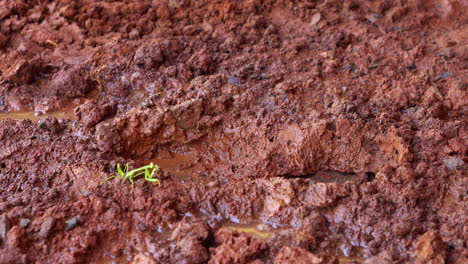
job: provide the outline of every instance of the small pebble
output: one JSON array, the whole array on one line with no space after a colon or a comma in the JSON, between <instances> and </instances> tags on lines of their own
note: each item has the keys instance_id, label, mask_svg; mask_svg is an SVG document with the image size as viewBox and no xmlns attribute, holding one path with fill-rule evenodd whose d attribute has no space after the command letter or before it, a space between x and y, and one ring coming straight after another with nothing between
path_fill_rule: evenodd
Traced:
<instances>
[{"instance_id":1,"label":"small pebble","mask_svg":"<svg viewBox=\"0 0 468 264\"><path fill-rule=\"evenodd\" d=\"M316 25L321 19L321 14L322 13L318 12L314 14L311 19L311 25Z\"/></svg>"},{"instance_id":2,"label":"small pebble","mask_svg":"<svg viewBox=\"0 0 468 264\"><path fill-rule=\"evenodd\" d=\"M55 219L52 217L47 217L41 225L40 232L39 230L38 236L42 238L47 238L54 230L55 223Z\"/></svg>"},{"instance_id":3,"label":"small pebble","mask_svg":"<svg viewBox=\"0 0 468 264\"><path fill-rule=\"evenodd\" d=\"M451 72L445 72L440 76L444 79L454 76L453 75L453 73Z\"/></svg>"},{"instance_id":4,"label":"small pebble","mask_svg":"<svg viewBox=\"0 0 468 264\"><path fill-rule=\"evenodd\" d=\"M415 113L417 110L417 108L413 107L410 108L402 109L401 112L407 114Z\"/></svg>"},{"instance_id":5,"label":"small pebble","mask_svg":"<svg viewBox=\"0 0 468 264\"><path fill-rule=\"evenodd\" d=\"M0 246L2 242L3 243L6 243L7 234L10 229L10 222L8 218L4 215L1 215L0 218Z\"/></svg>"},{"instance_id":6,"label":"small pebble","mask_svg":"<svg viewBox=\"0 0 468 264\"><path fill-rule=\"evenodd\" d=\"M31 221L30 219L22 218L21 217L19 224L22 228L26 228L28 225L29 227L29 225Z\"/></svg>"},{"instance_id":7,"label":"small pebble","mask_svg":"<svg viewBox=\"0 0 468 264\"><path fill-rule=\"evenodd\" d=\"M144 232L148 230L147 226L143 224L138 224L136 228L138 232Z\"/></svg>"},{"instance_id":8,"label":"small pebble","mask_svg":"<svg viewBox=\"0 0 468 264\"><path fill-rule=\"evenodd\" d=\"M81 222L81 220L79 216L76 216L70 219L65 222L65 230L67 230L67 231L72 229L79 225Z\"/></svg>"},{"instance_id":9,"label":"small pebble","mask_svg":"<svg viewBox=\"0 0 468 264\"><path fill-rule=\"evenodd\" d=\"M464 161L458 158L452 157L451 157L443 160L445 165L448 169L453 170L458 169L463 167L464 163Z\"/></svg>"},{"instance_id":10,"label":"small pebble","mask_svg":"<svg viewBox=\"0 0 468 264\"><path fill-rule=\"evenodd\" d=\"M383 18L384 17L380 14L375 14L371 15L369 19L371 23L373 23L377 21L377 19Z\"/></svg>"},{"instance_id":11,"label":"small pebble","mask_svg":"<svg viewBox=\"0 0 468 264\"><path fill-rule=\"evenodd\" d=\"M232 76L228 78L228 83L232 83L237 85L241 85L243 83L237 78Z\"/></svg>"}]
</instances>

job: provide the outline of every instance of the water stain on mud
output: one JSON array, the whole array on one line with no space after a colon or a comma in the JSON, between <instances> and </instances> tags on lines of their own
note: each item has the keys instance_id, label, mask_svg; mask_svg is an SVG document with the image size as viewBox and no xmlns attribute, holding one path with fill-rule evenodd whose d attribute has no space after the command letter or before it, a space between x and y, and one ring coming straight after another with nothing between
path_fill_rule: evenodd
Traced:
<instances>
[{"instance_id":1,"label":"water stain on mud","mask_svg":"<svg viewBox=\"0 0 468 264\"><path fill-rule=\"evenodd\" d=\"M29 119L34 122L36 122L41 119L43 119L49 117L54 117L58 119L64 118L62 119L76 120L76 117L70 114L71 113L61 112L53 112L42 115L43 114L37 114L37 112L32 111L24 112L20 112L0 113L0 120L4 119L8 119L19 120Z\"/></svg>"},{"instance_id":2,"label":"water stain on mud","mask_svg":"<svg viewBox=\"0 0 468 264\"><path fill-rule=\"evenodd\" d=\"M54 117L58 119L63 119L73 121L77 120L77 117L74 111L76 104L68 104L67 106L62 108L58 110L45 113L41 113L32 110L22 109L18 111L8 112L0 112L0 120L4 119L8 119L19 120L29 119L33 122L37 122L38 120L47 118L48 117Z\"/></svg>"},{"instance_id":3,"label":"water stain on mud","mask_svg":"<svg viewBox=\"0 0 468 264\"><path fill-rule=\"evenodd\" d=\"M256 224L242 224L228 223L223 226L229 229L237 232L246 233L258 238L268 241L273 235L276 230L270 230L270 228L269 227L265 225L260 223Z\"/></svg>"},{"instance_id":4,"label":"water stain on mud","mask_svg":"<svg viewBox=\"0 0 468 264\"><path fill-rule=\"evenodd\" d=\"M206 185L215 180L217 178L207 174L204 166L201 162L201 158L198 157L191 153L177 152L171 152L159 157L143 161L142 163L147 163L152 162L160 167L161 171L169 175L172 180L177 181L181 183L190 183L197 184Z\"/></svg>"}]
</instances>

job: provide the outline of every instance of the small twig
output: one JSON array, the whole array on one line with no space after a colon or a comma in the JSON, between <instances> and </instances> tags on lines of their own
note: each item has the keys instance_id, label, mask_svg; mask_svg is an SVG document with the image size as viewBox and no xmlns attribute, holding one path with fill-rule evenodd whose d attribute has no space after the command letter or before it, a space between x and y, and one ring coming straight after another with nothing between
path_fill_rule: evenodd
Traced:
<instances>
[{"instance_id":1,"label":"small twig","mask_svg":"<svg viewBox=\"0 0 468 264\"><path fill-rule=\"evenodd\" d=\"M126 71L130 65L131 61L132 62L135 55L135 53L133 53L133 54L130 58L125 68Z\"/></svg>"},{"instance_id":2,"label":"small twig","mask_svg":"<svg viewBox=\"0 0 468 264\"><path fill-rule=\"evenodd\" d=\"M58 47L58 44L55 42L49 39L45 42L52 45L56 47Z\"/></svg>"}]
</instances>

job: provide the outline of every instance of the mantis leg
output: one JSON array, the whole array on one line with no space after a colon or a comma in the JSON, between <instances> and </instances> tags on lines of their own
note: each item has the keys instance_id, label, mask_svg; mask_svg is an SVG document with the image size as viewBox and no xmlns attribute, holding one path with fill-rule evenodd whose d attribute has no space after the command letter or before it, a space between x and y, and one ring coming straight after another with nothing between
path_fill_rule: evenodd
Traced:
<instances>
[{"instance_id":1,"label":"mantis leg","mask_svg":"<svg viewBox=\"0 0 468 264\"><path fill-rule=\"evenodd\" d=\"M144 170L143 172L141 172L133 176L132 178L135 178L143 174L145 174Z\"/></svg>"},{"instance_id":2,"label":"mantis leg","mask_svg":"<svg viewBox=\"0 0 468 264\"><path fill-rule=\"evenodd\" d=\"M108 181L109 180L114 178L123 179L123 178L116 175L112 175L114 176L111 176L102 181L100 184L102 184Z\"/></svg>"},{"instance_id":3,"label":"mantis leg","mask_svg":"<svg viewBox=\"0 0 468 264\"><path fill-rule=\"evenodd\" d=\"M157 182L160 187L160 180L158 179L154 179L153 177L155 172L157 168L154 168L150 174L150 171L147 169L145 172L145 180L149 181L150 182Z\"/></svg>"},{"instance_id":4,"label":"mantis leg","mask_svg":"<svg viewBox=\"0 0 468 264\"><path fill-rule=\"evenodd\" d=\"M130 177L128 178L131 183L131 189L133 193L134 190L134 182L132 178Z\"/></svg>"}]
</instances>

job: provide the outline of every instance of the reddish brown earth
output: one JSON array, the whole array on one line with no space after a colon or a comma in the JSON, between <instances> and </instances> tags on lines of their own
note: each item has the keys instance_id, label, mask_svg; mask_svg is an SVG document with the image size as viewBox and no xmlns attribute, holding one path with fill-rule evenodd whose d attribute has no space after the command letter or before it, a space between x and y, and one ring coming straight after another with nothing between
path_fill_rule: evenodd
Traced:
<instances>
[{"instance_id":1,"label":"reddish brown earth","mask_svg":"<svg viewBox=\"0 0 468 264\"><path fill-rule=\"evenodd\" d=\"M467 0L361 1L223 1L200 0L138 1L1 0L0 11L0 263L254 263L468 263L468 193L467 160L468 4ZM115 173L116 164L130 163L131 169L153 162L163 167L157 174L162 187L139 178L132 193L129 183L115 179L100 185L101 181Z\"/></svg>"}]
</instances>

